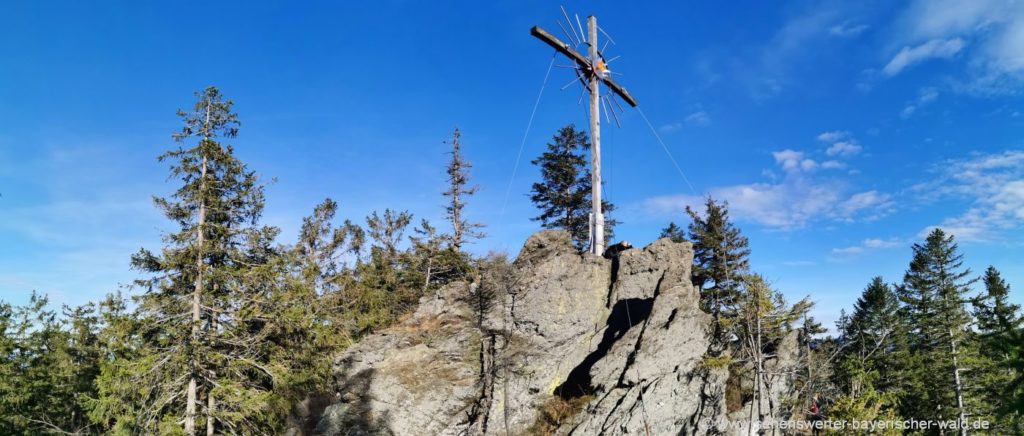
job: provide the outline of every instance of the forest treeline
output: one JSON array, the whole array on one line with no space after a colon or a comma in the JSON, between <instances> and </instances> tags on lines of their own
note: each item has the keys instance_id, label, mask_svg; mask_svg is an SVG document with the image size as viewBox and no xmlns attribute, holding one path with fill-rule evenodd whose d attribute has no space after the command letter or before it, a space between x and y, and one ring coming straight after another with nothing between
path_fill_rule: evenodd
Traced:
<instances>
[{"instance_id":1,"label":"forest treeline","mask_svg":"<svg viewBox=\"0 0 1024 436\"><path fill-rule=\"evenodd\" d=\"M704 360L708 366L729 366L731 379L725 390L730 413L749 401L770 403L750 410L752 421L767 422L792 419L812 421L855 422L879 422L893 427L870 430L832 429L831 434L1024 434L1024 317L1019 306L1009 302L1009 287L996 268L990 266L979 277L966 268L953 236L936 227L922 243L912 244L912 257L901 282L887 283L880 277L872 278L850 312L843 310L833 335L825 336L823 326L807 314L812 302L806 299L789 306L778 292L771 290L764 278L749 269L747 240L729 219L727 205L708 198L703 215L687 207L691 222L687 232L673 222L661 234L678 241L689 240L694 244L694 284L700 288L705 310L714 317L711 346ZM765 360L775 358L787 333L798 335L799 354L796 368L782 373L765 367ZM776 406L765 393L783 378L791 380L793 390ZM909 420L933 422L929 430Z\"/></svg>"},{"instance_id":2,"label":"forest treeline","mask_svg":"<svg viewBox=\"0 0 1024 436\"><path fill-rule=\"evenodd\" d=\"M129 259L139 276L126 295L116 292L97 302L54 310L42 294L21 307L0 302L0 434L278 434L297 424L296 405L309 398L331 394L333 357L366 335L393 324L414 310L418 301L449 283L500 275L510 267L505 254L472 255L466 247L483 237L484 225L468 219L465 208L475 191L458 129L452 135L444 200L445 224L436 225L400 209L375 210L362 220L342 219L337 202L327 198L303 219L299 235L281 235L279 229L261 224L265 192L255 173L236 157L229 141L238 135L239 120L230 102L213 86L198 93L195 105L179 113L183 127L172 136L177 146L159 156L176 185L172 194L153 200L176 230L164 234L159 251L141 250ZM1020 416L1024 402L1021 308L1008 302L1009 287L992 267L979 278L965 268L953 237L937 229L914 249L905 277L895 285L873 278L850 313L844 313L832 336L808 314L812 304L808 298L789 305L768 281L750 269L748 241L729 218L728 205L708 198L701 211L687 208L688 226L671 223L660 236L694 244L693 282L700 290L703 309L713 316L712 341L701 368L728 367L733 375L724 392L730 405L763 400L785 377L796 382L784 403L756 409L755 419L982 419L992 423L991 434L1023 432ZM581 253L589 244L590 181L587 134L570 125L560 129L535 161L542 178L530 188L541 227L567 230ZM769 369L783 339L798 335L800 365L785 374ZM485 287L468 287L466 297L486 311Z\"/></svg>"}]
</instances>

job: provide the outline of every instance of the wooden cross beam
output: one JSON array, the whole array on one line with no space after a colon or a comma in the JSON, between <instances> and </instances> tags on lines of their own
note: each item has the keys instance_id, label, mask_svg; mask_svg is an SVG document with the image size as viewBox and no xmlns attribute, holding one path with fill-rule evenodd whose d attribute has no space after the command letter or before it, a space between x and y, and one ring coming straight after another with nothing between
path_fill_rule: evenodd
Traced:
<instances>
[{"instance_id":1,"label":"wooden cross beam","mask_svg":"<svg viewBox=\"0 0 1024 436\"><path fill-rule=\"evenodd\" d=\"M591 64L591 60L576 51L571 45L564 42L538 26L534 26L531 30L531 34L564 55L581 67L588 74L594 74L595 70ZM626 89L608 77L597 76L600 80L627 103L633 107L637 107L637 101L628 93Z\"/></svg>"},{"instance_id":2,"label":"wooden cross beam","mask_svg":"<svg viewBox=\"0 0 1024 436\"><path fill-rule=\"evenodd\" d=\"M600 138L600 83L603 83L632 107L638 106L636 100L621 86L612 80L597 45L598 30L596 17L591 16L586 19L589 36L583 35L581 39L588 44L588 56L579 53L570 45L537 26L531 28L531 34L544 42L573 61L586 78L585 85L590 94L590 116L592 177L591 190L592 210L590 224L590 252L599 256L604 254L604 229L605 223L603 213Z\"/></svg>"}]
</instances>

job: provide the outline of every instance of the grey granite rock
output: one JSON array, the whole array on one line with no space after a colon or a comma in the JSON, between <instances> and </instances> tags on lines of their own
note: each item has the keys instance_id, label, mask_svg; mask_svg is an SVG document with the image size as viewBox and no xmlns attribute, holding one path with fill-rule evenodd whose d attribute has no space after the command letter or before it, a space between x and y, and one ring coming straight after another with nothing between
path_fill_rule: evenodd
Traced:
<instances>
[{"instance_id":1,"label":"grey granite rock","mask_svg":"<svg viewBox=\"0 0 1024 436\"><path fill-rule=\"evenodd\" d=\"M366 338L336 359L337 394L320 417L315 433L335 435L389 434L403 435L526 434L537 432L546 407L560 402L576 404L579 410L546 429L559 434L691 434L726 433L714 421L726 415L724 389L728 371L702 367L712 317L699 309L699 294L691 283L692 250L690 244L659 240L642 249L627 250L612 259L576 253L566 232L544 231L529 238L514 264L515 278L481 322L461 297L473 291L471 283L454 283L420 301L419 309L405 322Z\"/></svg>"}]
</instances>

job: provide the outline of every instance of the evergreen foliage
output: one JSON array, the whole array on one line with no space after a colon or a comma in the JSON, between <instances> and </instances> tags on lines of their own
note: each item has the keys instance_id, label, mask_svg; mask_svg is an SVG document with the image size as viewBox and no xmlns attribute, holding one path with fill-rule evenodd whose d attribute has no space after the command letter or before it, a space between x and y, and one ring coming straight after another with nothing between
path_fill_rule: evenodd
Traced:
<instances>
[{"instance_id":1,"label":"evergreen foliage","mask_svg":"<svg viewBox=\"0 0 1024 436\"><path fill-rule=\"evenodd\" d=\"M560 129L547 146L547 151L531 162L541 168L541 181L533 184L531 199L542 213L532 220L540 221L544 228L565 230L569 232L577 249L583 251L588 248L590 215L592 207L592 183L590 167L587 157L590 143L586 133L577 129L571 124ZM605 216L605 234L606 242L614 238L614 226L619 222L610 218L615 206L608 201L602 200L602 210Z\"/></svg>"},{"instance_id":2,"label":"evergreen foliage","mask_svg":"<svg viewBox=\"0 0 1024 436\"><path fill-rule=\"evenodd\" d=\"M789 375L774 371L770 371L766 362L778 358L777 352L788 335L793 332L795 322L805 317L813 304L807 299L802 300L793 305L787 303L781 293L771 288L761 275L749 274L741 278L742 290L736 306L737 322L735 326L735 334L738 340L738 354L740 358L732 371L749 374L753 388L751 395L754 406L750 410L751 415L745 418L751 421L766 422L779 419L784 406L771 393Z\"/></svg>"},{"instance_id":3,"label":"evergreen foliage","mask_svg":"<svg viewBox=\"0 0 1024 436\"><path fill-rule=\"evenodd\" d=\"M479 190L478 186L467 186L470 178L469 170L473 165L462 156L460 143L461 135L460 130L456 129L453 133L451 157L446 170L448 176L449 188L442 194L449 198L449 204L445 207L446 216L452 227L450 238L452 248L456 251L461 251L464 243L471 239L478 239L486 236L482 232L483 225L468 221L464 216L463 211L466 205L466 197L473 195Z\"/></svg>"},{"instance_id":4,"label":"evergreen foliage","mask_svg":"<svg viewBox=\"0 0 1024 436\"><path fill-rule=\"evenodd\" d=\"M749 255L748 240L730 220L726 203L718 203L708 196L705 202L705 208L703 216L688 206L685 211L691 218L689 232L694 251L693 282L700 289L703 308L714 317L713 353L720 353L732 331L737 312L737 307L742 296L745 277L749 274Z\"/></svg>"},{"instance_id":5,"label":"evergreen foliage","mask_svg":"<svg viewBox=\"0 0 1024 436\"><path fill-rule=\"evenodd\" d=\"M669 238L673 242L685 242L686 240L685 231L681 227L677 226L675 222L670 222L668 226L662 229L659 238Z\"/></svg>"},{"instance_id":6,"label":"evergreen foliage","mask_svg":"<svg viewBox=\"0 0 1024 436\"><path fill-rule=\"evenodd\" d=\"M503 333L489 329L488 314L518 287L518 267L500 252L477 258L463 251L466 243L482 236L481 226L464 218L465 200L477 191L469 183L471 164L462 157L459 130L453 134L445 212L452 233L443 232L429 222L401 209L376 210L359 223L339 218L339 204L328 197L303 219L295 243L283 242L279 229L259 223L264 205L263 187L226 141L237 137L239 122L230 102L212 87L200 92L191 111L179 111L184 127L173 136L178 146L158 157L169 166L174 192L153 201L176 228L165 235L160 250L140 250L130 261L141 274L130 299L118 293L80 307L51 308L45 296L35 294L24 307L0 302L0 434L281 434L310 425L294 405L333 396L332 357L366 335L400 322L425 295L456 291L472 307L481 337ZM937 228L913 248L913 257L900 285L889 285L879 276L870 280L848 315L843 310L835 337L820 338L826 331L808 313L813 303L806 299L790 305L763 277L750 271L748 240L730 220L727 204L707 198L701 213L687 207L688 232L671 222L660 234L676 242L693 241L693 283L701 291L701 305L714 319L711 343L695 374L705 376L724 369L730 372L723 395L731 412L749 403L749 420L799 419L812 401L819 416L838 421L988 419L994 435L1024 433L1024 318L999 271L990 266L981 278L985 289L975 296L974 279L953 237ZM531 192L543 227L568 229L578 250L586 250L591 187L587 135L570 125L561 129L538 159L542 177ZM800 351L796 366L784 372L776 368L782 346L795 339ZM773 394L782 383L792 383L792 390L782 402ZM554 426L578 410L568 412L541 417ZM484 342L473 345L484 356Z\"/></svg>"},{"instance_id":7,"label":"evergreen foliage","mask_svg":"<svg viewBox=\"0 0 1024 436\"><path fill-rule=\"evenodd\" d=\"M96 305L90 304L76 308L66 308L63 317L48 308L48 298L34 293L28 304L20 307L0 303L0 399L0 434L27 435L66 432L95 433L87 414L91 400L96 394L92 381L98 371L100 349L96 334L100 328Z\"/></svg>"},{"instance_id":8,"label":"evergreen foliage","mask_svg":"<svg viewBox=\"0 0 1024 436\"><path fill-rule=\"evenodd\" d=\"M970 285L977 279L970 279L970 270L962 268L963 261L953 237L940 229L934 229L923 244L914 244L912 261L898 290L910 328L908 337L910 348L914 351L903 364L907 371L903 378L907 388L902 415L942 421L963 419L977 407L967 381L975 382L974 375L964 370L975 363L977 356L976 349L969 340L971 317L964 306L969 299Z\"/></svg>"},{"instance_id":9,"label":"evergreen foliage","mask_svg":"<svg viewBox=\"0 0 1024 436\"><path fill-rule=\"evenodd\" d=\"M837 360L836 371L836 381L843 393L856 397L870 389L891 392L898 389L897 374L901 370L900 359L905 358L906 346L906 329L902 322L898 298L894 290L879 277L874 277L855 303L852 316L841 319L839 331L843 346L843 352Z\"/></svg>"},{"instance_id":10,"label":"evergreen foliage","mask_svg":"<svg viewBox=\"0 0 1024 436\"><path fill-rule=\"evenodd\" d=\"M1020 306L1009 302L1009 286L994 267L989 266L983 275L984 293L974 301L974 316L976 317L977 343L981 357L982 366L978 371L980 382L979 395L982 399L979 413L995 420L995 428L1008 433L1019 433L1024 431L1024 340L1024 319L1020 311Z\"/></svg>"}]
</instances>

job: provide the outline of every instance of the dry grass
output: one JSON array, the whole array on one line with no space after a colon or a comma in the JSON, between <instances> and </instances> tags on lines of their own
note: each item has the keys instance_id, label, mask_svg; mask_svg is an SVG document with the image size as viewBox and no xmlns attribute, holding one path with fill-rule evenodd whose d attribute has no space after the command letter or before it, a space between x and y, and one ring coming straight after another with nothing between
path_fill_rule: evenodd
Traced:
<instances>
[{"instance_id":1,"label":"dry grass","mask_svg":"<svg viewBox=\"0 0 1024 436\"><path fill-rule=\"evenodd\" d=\"M439 315L432 315L423 319L413 322L411 315L404 315L395 326L391 327L389 330L396 332L416 334L428 333L436 330L443 326L444 322Z\"/></svg>"},{"instance_id":2,"label":"dry grass","mask_svg":"<svg viewBox=\"0 0 1024 436\"><path fill-rule=\"evenodd\" d=\"M388 372L397 377L401 385L405 387L412 395L418 397L429 392L449 391L455 386L465 385L468 381L460 379L460 374L457 368L445 364L439 359L432 359L428 362L418 361L411 361L392 366Z\"/></svg>"},{"instance_id":3,"label":"dry grass","mask_svg":"<svg viewBox=\"0 0 1024 436\"><path fill-rule=\"evenodd\" d=\"M751 400L753 396L748 387L744 386L744 382L743 377L740 371L730 370L728 379L727 379L725 388L726 406L727 413L732 413L742 409L745 403Z\"/></svg>"},{"instance_id":4,"label":"dry grass","mask_svg":"<svg viewBox=\"0 0 1024 436\"><path fill-rule=\"evenodd\" d=\"M537 417L534 423L529 430L529 434L536 435L555 435L560 426L568 422L582 411L586 405L595 397L590 395L569 399L564 399L558 396L554 396L544 403L539 407Z\"/></svg>"}]
</instances>

